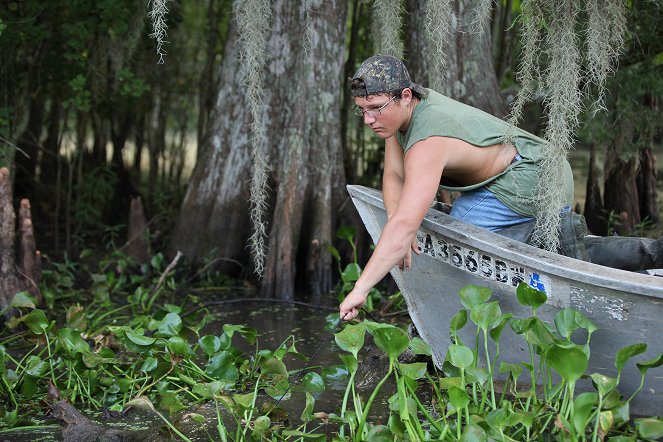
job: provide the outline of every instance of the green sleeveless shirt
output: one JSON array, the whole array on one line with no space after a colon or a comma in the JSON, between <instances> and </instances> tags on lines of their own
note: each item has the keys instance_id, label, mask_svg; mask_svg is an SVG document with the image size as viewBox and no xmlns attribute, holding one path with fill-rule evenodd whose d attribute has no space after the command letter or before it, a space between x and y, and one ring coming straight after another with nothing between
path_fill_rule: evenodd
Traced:
<instances>
[{"instance_id":1,"label":"green sleeveless shirt","mask_svg":"<svg viewBox=\"0 0 663 442\"><path fill-rule=\"evenodd\" d=\"M456 138L479 147L486 147L502 143L505 135L510 128L509 124L498 118L478 109L451 99L428 88L429 95L420 101L414 110L408 130L403 134L398 131L397 138L405 153L416 143L433 136ZM541 154L548 144L545 140L520 129L516 129L514 140L515 147L523 159L510 165L501 173L485 181L468 186L456 185L443 178L441 187L447 190L465 192L484 186L509 208L526 217L537 217L535 190L537 186L541 161ZM566 204L570 206L573 200L573 179L571 167L565 159L562 165L564 178L563 192Z\"/></svg>"}]
</instances>

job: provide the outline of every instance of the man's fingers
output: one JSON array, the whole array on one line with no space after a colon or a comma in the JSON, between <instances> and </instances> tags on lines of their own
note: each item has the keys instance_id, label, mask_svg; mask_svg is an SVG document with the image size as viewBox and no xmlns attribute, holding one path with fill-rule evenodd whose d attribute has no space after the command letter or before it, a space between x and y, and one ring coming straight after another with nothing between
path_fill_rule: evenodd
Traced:
<instances>
[{"instance_id":1,"label":"man's fingers","mask_svg":"<svg viewBox=\"0 0 663 442\"><path fill-rule=\"evenodd\" d=\"M353 308L352 310L345 312L346 313L342 312L341 311L340 316L343 321L349 321L355 318L358 314L358 313L357 309Z\"/></svg>"}]
</instances>

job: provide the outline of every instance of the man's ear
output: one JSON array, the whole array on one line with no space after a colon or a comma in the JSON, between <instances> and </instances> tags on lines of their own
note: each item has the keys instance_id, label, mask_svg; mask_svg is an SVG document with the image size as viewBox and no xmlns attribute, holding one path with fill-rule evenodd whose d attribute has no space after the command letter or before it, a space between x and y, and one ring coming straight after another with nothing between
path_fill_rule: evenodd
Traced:
<instances>
[{"instance_id":1,"label":"man's ear","mask_svg":"<svg viewBox=\"0 0 663 442\"><path fill-rule=\"evenodd\" d=\"M404 88L401 93L401 100L405 105L409 104L413 97L412 89L408 88Z\"/></svg>"}]
</instances>

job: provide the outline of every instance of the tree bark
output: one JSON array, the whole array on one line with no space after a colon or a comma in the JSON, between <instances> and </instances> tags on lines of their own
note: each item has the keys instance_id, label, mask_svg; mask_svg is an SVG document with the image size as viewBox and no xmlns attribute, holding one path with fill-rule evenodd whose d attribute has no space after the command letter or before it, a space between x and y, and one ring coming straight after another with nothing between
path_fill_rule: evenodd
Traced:
<instances>
[{"instance_id":1,"label":"tree bark","mask_svg":"<svg viewBox=\"0 0 663 442\"><path fill-rule=\"evenodd\" d=\"M641 222L639 207L638 191L636 180L636 170L637 160L634 156L626 160L620 156L625 136L621 135L609 146L606 156L604 191L604 206L607 212L611 214L613 227L609 225L608 229L613 228L621 235L630 235L634 230L636 225Z\"/></svg>"},{"instance_id":2,"label":"tree bark","mask_svg":"<svg viewBox=\"0 0 663 442\"><path fill-rule=\"evenodd\" d=\"M331 289L331 258L328 253L319 251L320 246L331 242L336 216L334 198L345 184L341 150L339 102L344 89L341 85L344 58L345 18L347 6L345 1L311 1L308 16L302 1L275 1L267 47L265 84L266 122L273 194L268 253L262 288L263 295L290 299L294 297L296 280L308 284L310 293L319 293ZM173 249L182 250L188 258L200 258L216 247L216 255L249 264L246 242L250 233L248 219L248 181L251 175L249 120L237 64L236 30L234 19L220 74L222 87L217 97L215 110L210 120L210 131L203 142L198 162L189 183L171 245ZM306 23L313 31L307 54L301 44L306 37ZM226 265L225 270L235 270Z\"/></svg>"},{"instance_id":3,"label":"tree bark","mask_svg":"<svg viewBox=\"0 0 663 442\"><path fill-rule=\"evenodd\" d=\"M37 285L40 279L40 254L36 250L29 203L26 199L22 200L20 206L18 231L19 235L18 248L18 255L15 254L16 248L16 214L13 207L13 195L9 170L3 167L0 172L0 305L2 309L8 307L16 293L26 290L34 296L37 303L41 302L41 296Z\"/></svg>"},{"instance_id":4,"label":"tree bark","mask_svg":"<svg viewBox=\"0 0 663 442\"><path fill-rule=\"evenodd\" d=\"M638 199L640 203L639 211L641 219L646 219L653 224L658 225L660 221L657 200L657 176L656 157L651 148L645 148L640 150L639 166L639 170L636 178L638 194Z\"/></svg>"},{"instance_id":5,"label":"tree bark","mask_svg":"<svg viewBox=\"0 0 663 442\"><path fill-rule=\"evenodd\" d=\"M148 223L146 218L142 201L140 197L131 198L128 225L127 255L133 258L139 264L143 264L149 262L148 231Z\"/></svg>"},{"instance_id":6,"label":"tree bark","mask_svg":"<svg viewBox=\"0 0 663 442\"><path fill-rule=\"evenodd\" d=\"M469 29L475 14L474 2L467 0L454 0L452 3L457 19L452 22L457 25L451 30L453 34L452 43L446 50L448 65L446 82L448 91L438 91L447 94L452 98L480 109L499 117L504 117L508 111L500 90L493 63L491 40L491 31L487 23L481 36ZM409 56L407 62L413 81L426 86L430 81L429 73L425 72L424 58L429 56L429 52L425 47L424 29L423 2L408 0L406 52Z\"/></svg>"}]
</instances>

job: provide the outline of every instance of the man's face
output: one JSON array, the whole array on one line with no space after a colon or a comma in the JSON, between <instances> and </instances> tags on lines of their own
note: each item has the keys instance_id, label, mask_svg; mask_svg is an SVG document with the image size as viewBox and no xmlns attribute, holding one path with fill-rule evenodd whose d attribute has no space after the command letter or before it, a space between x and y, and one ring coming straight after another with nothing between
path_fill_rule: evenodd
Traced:
<instances>
[{"instance_id":1,"label":"man's face","mask_svg":"<svg viewBox=\"0 0 663 442\"><path fill-rule=\"evenodd\" d=\"M363 111L363 122L367 125L381 138L386 139L391 137L400 129L403 124L402 100L399 100L389 95L371 95L367 97L354 97L355 104L357 108Z\"/></svg>"}]
</instances>

